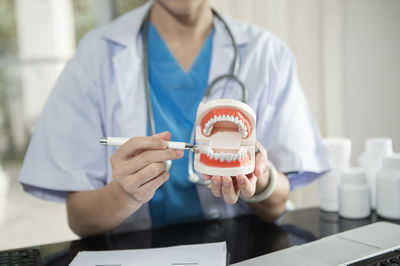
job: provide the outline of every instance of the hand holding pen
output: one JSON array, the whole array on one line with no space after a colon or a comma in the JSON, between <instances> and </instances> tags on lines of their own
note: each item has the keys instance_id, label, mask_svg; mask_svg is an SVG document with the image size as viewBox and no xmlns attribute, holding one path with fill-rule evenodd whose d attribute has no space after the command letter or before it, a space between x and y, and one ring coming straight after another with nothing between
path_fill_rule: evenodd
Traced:
<instances>
[{"instance_id":1,"label":"hand holding pen","mask_svg":"<svg viewBox=\"0 0 400 266\"><path fill-rule=\"evenodd\" d=\"M152 198L156 190L169 178L169 174L165 161L178 159L183 157L184 153L182 150L169 148L168 140L172 137L168 131L151 136L143 137L134 137L127 140L107 139L107 143L102 143L109 145L123 145L111 156L112 174L113 178L120 186L120 187L130 199L140 204L147 202Z\"/></svg>"}]
</instances>

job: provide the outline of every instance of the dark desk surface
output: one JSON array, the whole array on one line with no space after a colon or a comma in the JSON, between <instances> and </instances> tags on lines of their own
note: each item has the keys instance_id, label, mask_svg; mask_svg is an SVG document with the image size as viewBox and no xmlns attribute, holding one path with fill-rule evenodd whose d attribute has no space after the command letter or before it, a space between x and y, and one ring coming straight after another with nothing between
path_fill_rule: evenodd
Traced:
<instances>
[{"instance_id":1,"label":"dark desk surface","mask_svg":"<svg viewBox=\"0 0 400 266\"><path fill-rule=\"evenodd\" d=\"M350 220L341 218L335 213L329 213L321 211L317 208L297 210L289 213L276 224L268 224L253 216L240 217L228 220L212 221L187 224L160 229L119 234L110 234L77 240L45 245L36 247L40 250L45 266L67 265L79 251L88 250L139 249L171 246L175 245L194 244L226 241L228 250L230 254L230 263L234 263L292 246L306 243L320 238L381 220L374 213L370 218L359 220Z\"/></svg>"}]
</instances>

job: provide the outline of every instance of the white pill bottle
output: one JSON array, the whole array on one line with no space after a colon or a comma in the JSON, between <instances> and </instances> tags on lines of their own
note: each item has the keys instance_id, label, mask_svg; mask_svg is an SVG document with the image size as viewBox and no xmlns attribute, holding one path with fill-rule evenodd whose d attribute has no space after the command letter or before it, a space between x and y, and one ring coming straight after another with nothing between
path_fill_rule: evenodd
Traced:
<instances>
[{"instance_id":1,"label":"white pill bottle","mask_svg":"<svg viewBox=\"0 0 400 266\"><path fill-rule=\"evenodd\" d=\"M369 188L365 172L362 168L349 168L343 171L341 177L341 181L339 187L339 216L350 219L363 219L369 217L371 212L370 188Z\"/></svg>"},{"instance_id":2,"label":"white pill bottle","mask_svg":"<svg viewBox=\"0 0 400 266\"><path fill-rule=\"evenodd\" d=\"M351 140L346 138L324 138L323 143L328 154L329 159L331 167L331 170L323 175L319 180L319 186L320 208L325 211L332 212L338 212L339 208L338 189L340 182L342 171L349 168L351 155Z\"/></svg>"},{"instance_id":3,"label":"white pill bottle","mask_svg":"<svg viewBox=\"0 0 400 266\"><path fill-rule=\"evenodd\" d=\"M384 218L400 220L400 154L394 154L383 158L382 166L377 175L377 185L376 189L377 197L377 211L378 215Z\"/></svg>"},{"instance_id":4,"label":"white pill bottle","mask_svg":"<svg viewBox=\"0 0 400 266\"><path fill-rule=\"evenodd\" d=\"M370 188L371 192L371 206L374 211L376 208L376 178L377 172L381 169L382 165L382 160L384 156L391 155L393 153L392 144L392 140L389 138L368 138L365 143L365 152L359 157L358 162L359 166L366 172L368 184Z\"/></svg>"}]
</instances>

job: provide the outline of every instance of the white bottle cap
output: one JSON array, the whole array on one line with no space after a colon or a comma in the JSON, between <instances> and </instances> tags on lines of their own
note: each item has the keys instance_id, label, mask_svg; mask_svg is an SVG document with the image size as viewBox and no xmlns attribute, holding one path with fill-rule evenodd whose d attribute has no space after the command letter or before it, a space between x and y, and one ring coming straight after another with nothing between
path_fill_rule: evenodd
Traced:
<instances>
[{"instance_id":1,"label":"white bottle cap","mask_svg":"<svg viewBox=\"0 0 400 266\"><path fill-rule=\"evenodd\" d=\"M367 154L370 154L376 156L391 155L392 153L392 140L389 138L379 138L373 137L375 138L368 138L365 143L365 149Z\"/></svg>"},{"instance_id":2,"label":"white bottle cap","mask_svg":"<svg viewBox=\"0 0 400 266\"><path fill-rule=\"evenodd\" d=\"M351 140L347 138L323 138L323 143L328 153L332 168L333 166L347 164L350 162L351 152Z\"/></svg>"},{"instance_id":3,"label":"white bottle cap","mask_svg":"<svg viewBox=\"0 0 400 266\"><path fill-rule=\"evenodd\" d=\"M343 169L342 175L341 184L348 185L365 185L367 182L365 171L361 168L349 168L344 170Z\"/></svg>"},{"instance_id":4,"label":"white bottle cap","mask_svg":"<svg viewBox=\"0 0 400 266\"><path fill-rule=\"evenodd\" d=\"M382 167L382 168L386 169L399 170L400 172L400 154L398 153L394 153L396 154L386 156L383 158Z\"/></svg>"}]
</instances>

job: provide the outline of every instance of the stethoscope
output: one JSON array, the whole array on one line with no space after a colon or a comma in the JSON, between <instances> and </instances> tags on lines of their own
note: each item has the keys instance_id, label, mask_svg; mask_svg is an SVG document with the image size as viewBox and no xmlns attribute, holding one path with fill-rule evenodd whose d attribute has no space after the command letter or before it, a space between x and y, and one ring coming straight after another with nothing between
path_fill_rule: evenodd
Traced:
<instances>
[{"instance_id":1,"label":"stethoscope","mask_svg":"<svg viewBox=\"0 0 400 266\"><path fill-rule=\"evenodd\" d=\"M242 90L242 103L248 103L248 91L245 85L238 77L238 73L240 66L240 59L236 42L231 30L223 18L212 8L212 14L222 22L231 40L234 51L234 56L231 68L231 72L217 77L211 82L206 89L202 102L206 102L209 96L211 89L219 82L224 79L234 80L239 85ZM151 7L143 22L143 34L142 38L144 57L143 55L144 73L144 81L146 97L147 110L151 135L156 134L154 116L150 96L150 90L148 66L148 47L147 43L148 37L148 30L150 19ZM195 173L193 166L193 152L189 152L188 161L188 179L193 183L204 186L209 186L210 182L205 180ZM195 128L193 128L191 134L191 143L194 143ZM169 161L169 168L171 164Z\"/></svg>"}]
</instances>

